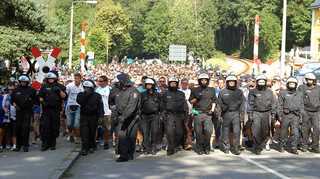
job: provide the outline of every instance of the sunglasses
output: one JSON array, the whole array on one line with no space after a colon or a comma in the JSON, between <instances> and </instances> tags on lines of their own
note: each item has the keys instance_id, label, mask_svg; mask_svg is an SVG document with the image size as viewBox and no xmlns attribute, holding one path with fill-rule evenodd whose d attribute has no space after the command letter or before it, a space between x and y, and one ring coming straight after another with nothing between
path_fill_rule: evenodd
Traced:
<instances>
[{"instance_id":1,"label":"sunglasses","mask_svg":"<svg viewBox=\"0 0 320 179\"><path fill-rule=\"evenodd\" d=\"M165 83L165 81L158 81L161 83Z\"/></svg>"}]
</instances>

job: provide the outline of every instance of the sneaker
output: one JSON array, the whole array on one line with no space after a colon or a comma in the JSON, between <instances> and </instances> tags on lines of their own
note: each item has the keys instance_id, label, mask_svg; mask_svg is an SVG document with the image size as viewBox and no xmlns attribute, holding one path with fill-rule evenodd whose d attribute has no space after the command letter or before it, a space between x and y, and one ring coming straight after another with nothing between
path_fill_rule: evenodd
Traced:
<instances>
[{"instance_id":1,"label":"sneaker","mask_svg":"<svg viewBox=\"0 0 320 179\"><path fill-rule=\"evenodd\" d=\"M266 151L270 151L270 147L269 143L267 144L266 145Z\"/></svg>"},{"instance_id":2,"label":"sneaker","mask_svg":"<svg viewBox=\"0 0 320 179\"><path fill-rule=\"evenodd\" d=\"M16 145L13 145L11 149L11 151L15 151L16 149Z\"/></svg>"},{"instance_id":3,"label":"sneaker","mask_svg":"<svg viewBox=\"0 0 320 179\"><path fill-rule=\"evenodd\" d=\"M28 152L29 151L28 147L23 147L23 152Z\"/></svg>"},{"instance_id":4,"label":"sneaker","mask_svg":"<svg viewBox=\"0 0 320 179\"><path fill-rule=\"evenodd\" d=\"M3 151L2 145L0 148L0 153L4 152Z\"/></svg>"}]
</instances>

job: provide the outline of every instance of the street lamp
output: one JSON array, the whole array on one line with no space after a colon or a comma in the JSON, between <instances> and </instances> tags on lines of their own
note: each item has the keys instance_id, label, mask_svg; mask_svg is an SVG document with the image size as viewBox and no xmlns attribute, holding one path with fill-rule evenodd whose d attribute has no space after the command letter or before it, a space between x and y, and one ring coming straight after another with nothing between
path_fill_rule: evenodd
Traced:
<instances>
[{"instance_id":1,"label":"street lamp","mask_svg":"<svg viewBox=\"0 0 320 179\"><path fill-rule=\"evenodd\" d=\"M97 1L72 1L71 11L70 24L70 30L69 47L69 52L68 67L70 71L72 68L72 49L73 43L72 45L73 39L73 24L74 8L74 3L80 3L93 4L97 4Z\"/></svg>"}]
</instances>

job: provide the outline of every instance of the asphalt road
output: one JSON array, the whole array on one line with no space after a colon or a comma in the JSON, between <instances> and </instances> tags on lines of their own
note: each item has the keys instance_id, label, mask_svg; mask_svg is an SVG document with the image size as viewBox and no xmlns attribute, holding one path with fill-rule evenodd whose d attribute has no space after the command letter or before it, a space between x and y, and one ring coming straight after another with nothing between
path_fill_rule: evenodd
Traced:
<instances>
[{"instance_id":1,"label":"asphalt road","mask_svg":"<svg viewBox=\"0 0 320 179\"><path fill-rule=\"evenodd\" d=\"M261 156L257 156L245 150L239 157L231 154L226 155L218 150L208 156L204 155L200 156L191 151L182 151L173 156L167 157L163 151L156 156L147 156L143 155L137 156L136 160L125 163L116 163L115 160L116 157L111 150L106 151L100 150L95 153L85 157L81 157L76 161L74 165L67 173L64 178L76 178L74 179L88 178L92 179L97 178L112 178L123 179L121 178L154 179L166 178L175 179L184 178L188 179L199 178L224 178L229 179L233 178L242 179L253 179L282 178L313 179L320 178L320 154L304 153L297 156L292 154L286 153L281 154L276 151L265 151Z\"/></svg>"}]
</instances>

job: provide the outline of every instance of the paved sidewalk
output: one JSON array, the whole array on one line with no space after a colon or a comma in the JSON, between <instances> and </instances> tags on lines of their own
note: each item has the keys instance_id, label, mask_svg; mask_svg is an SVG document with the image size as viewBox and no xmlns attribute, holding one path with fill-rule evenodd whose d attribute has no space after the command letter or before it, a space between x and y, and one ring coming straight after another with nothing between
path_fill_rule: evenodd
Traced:
<instances>
[{"instance_id":1,"label":"paved sidewalk","mask_svg":"<svg viewBox=\"0 0 320 179\"><path fill-rule=\"evenodd\" d=\"M79 151L75 148L75 144L71 144L65 140L67 139L60 137L57 143L57 150L53 151L50 150L43 152L40 151L40 145L32 145L27 153L21 152L15 152L7 151L0 154L0 179L18 179L22 178L27 179L40 179L55 178L59 178L63 173L70 165L78 155Z\"/></svg>"}]
</instances>

